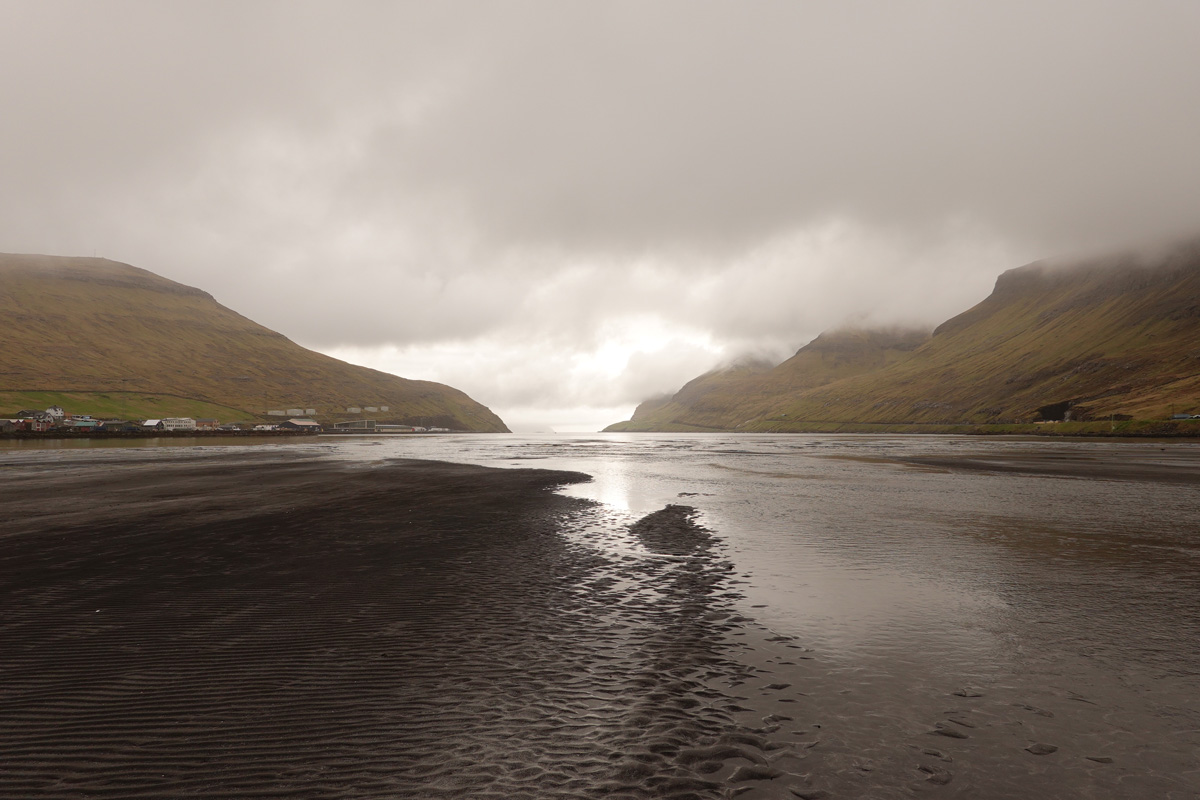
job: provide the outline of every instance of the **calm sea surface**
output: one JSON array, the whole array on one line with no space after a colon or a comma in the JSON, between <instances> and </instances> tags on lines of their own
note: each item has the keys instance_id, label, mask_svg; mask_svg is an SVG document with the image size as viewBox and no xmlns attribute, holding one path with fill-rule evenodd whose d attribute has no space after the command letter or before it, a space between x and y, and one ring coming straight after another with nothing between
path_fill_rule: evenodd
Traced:
<instances>
[{"instance_id":1,"label":"calm sea surface","mask_svg":"<svg viewBox=\"0 0 1200 800\"><path fill-rule=\"evenodd\" d=\"M813 700L845 742L866 753L885 729L917 730L954 689L966 688L1057 720L1053 735L1078 738L1087 754L1133 760L1163 779L1168 794L1200 787L1200 509L1200 483L1181 479L1200 473L1200 444L1184 442L1040 441L946 437L654 435L324 437L295 444L261 444L368 464L394 457L425 458L503 467L539 467L585 471L595 480L563 491L601 502L612 519L613 548L632 547L616 533L625 523L673 502L698 508L701 522L720 538L743 583L745 613L779 634L796 637L812 653L814 688L840 686L841 699ZM1055 473L955 468L954 458L1052 466ZM0 462L54 461L79 451L0 448ZM136 452L147 459L176 448L143 447ZM96 464L113 454L96 447ZM934 464L906 462L920 458L945 459Z\"/></svg>"}]
</instances>

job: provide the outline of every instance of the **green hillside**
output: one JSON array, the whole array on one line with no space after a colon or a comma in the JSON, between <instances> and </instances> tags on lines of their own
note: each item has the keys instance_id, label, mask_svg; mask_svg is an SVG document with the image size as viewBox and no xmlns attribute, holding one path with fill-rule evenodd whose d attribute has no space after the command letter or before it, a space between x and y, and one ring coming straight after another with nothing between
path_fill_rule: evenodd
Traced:
<instances>
[{"instance_id":1,"label":"green hillside","mask_svg":"<svg viewBox=\"0 0 1200 800\"><path fill-rule=\"evenodd\" d=\"M460 391L438 383L408 379L353 365L303 348L284 337L220 305L208 293L166 279L142 269L104 259L0 254L0 412L43 406L36 398L65 397L68 411L118 416L151 417L170 411L225 420L263 418L270 409L315 408L320 419L343 418L346 406L389 406L389 412L372 415L382 419L484 432L508 431L498 417Z\"/></svg>"},{"instance_id":2,"label":"green hillside","mask_svg":"<svg viewBox=\"0 0 1200 800\"><path fill-rule=\"evenodd\" d=\"M878 370L905 357L929 337L928 331L892 330L846 330L824 333L775 368L766 362L755 361L713 371L691 381L672 397L655 399L639 406L630 421L611 426L606 430L663 430L678 431L723 430L749 424L772 409L781 397L800 393L849 377Z\"/></svg>"},{"instance_id":3,"label":"green hillside","mask_svg":"<svg viewBox=\"0 0 1200 800\"><path fill-rule=\"evenodd\" d=\"M989 298L940 326L922 343L913 335L855 333L848 336L860 346L848 350L842 367L829 368L829 344L843 341L848 334L823 335L786 362L766 372L715 383L706 375L683 391L609 430L671 430L694 429L759 431L836 429L839 424L925 426L1029 423L1066 416L1073 420L1162 419L1174 412L1200 413L1200 242L1193 241L1152 254L1128 254L1067 262L1037 262L1002 274Z\"/></svg>"},{"instance_id":4,"label":"green hillside","mask_svg":"<svg viewBox=\"0 0 1200 800\"><path fill-rule=\"evenodd\" d=\"M0 392L0 417L11 411L27 409L39 410L57 406L75 413L89 414L100 419L112 419L182 417L217 419L226 422L244 421L247 414L243 410L188 398L131 392L125 393L78 392L7 392Z\"/></svg>"}]
</instances>

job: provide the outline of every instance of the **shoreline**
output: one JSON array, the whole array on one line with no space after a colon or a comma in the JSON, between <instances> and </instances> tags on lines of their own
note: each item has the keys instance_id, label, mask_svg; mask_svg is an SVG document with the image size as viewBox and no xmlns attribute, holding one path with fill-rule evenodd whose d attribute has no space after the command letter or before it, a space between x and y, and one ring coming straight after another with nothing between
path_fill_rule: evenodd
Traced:
<instances>
[{"instance_id":1,"label":"shoreline","mask_svg":"<svg viewBox=\"0 0 1200 800\"><path fill-rule=\"evenodd\" d=\"M1200 421L1138 420L1113 423L1106 421L1039 423L921 423L863 422L783 422L771 420L736 429L714 428L682 424L668 425L657 428L621 427L630 424L625 422L608 426L600 432L617 433L704 433L737 435L743 434L859 434L896 435L954 435L988 437L1020 436L1053 439L1083 438L1144 440L1149 439L1200 439Z\"/></svg>"},{"instance_id":2,"label":"shoreline","mask_svg":"<svg viewBox=\"0 0 1200 800\"><path fill-rule=\"evenodd\" d=\"M325 435L343 437L443 436L473 433L468 431L444 431L366 432L354 431L346 432L330 430L317 431L293 430L256 431L232 431L194 430L190 431L103 431L83 433L47 431L43 432L23 431L0 433L0 441L15 440L153 439L158 438L177 439L200 438L278 438L311 437Z\"/></svg>"},{"instance_id":3,"label":"shoreline","mask_svg":"<svg viewBox=\"0 0 1200 800\"><path fill-rule=\"evenodd\" d=\"M111 431L80 433L47 431L43 432L23 431L0 433L0 441L11 440L71 440L92 439L101 440L124 439L147 439L160 438L175 439L198 438L280 438L317 436L316 432L302 431L224 431L195 430L191 431Z\"/></svg>"}]
</instances>

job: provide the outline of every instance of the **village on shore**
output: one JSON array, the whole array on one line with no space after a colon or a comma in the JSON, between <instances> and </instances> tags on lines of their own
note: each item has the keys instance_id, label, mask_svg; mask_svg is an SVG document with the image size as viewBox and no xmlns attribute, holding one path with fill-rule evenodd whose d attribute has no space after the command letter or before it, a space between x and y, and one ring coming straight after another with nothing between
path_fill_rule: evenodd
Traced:
<instances>
[{"instance_id":1,"label":"village on shore","mask_svg":"<svg viewBox=\"0 0 1200 800\"><path fill-rule=\"evenodd\" d=\"M71 414L56 404L43 410L23 409L11 417L0 417L0 434L109 434L144 435L194 433L262 434L373 433L383 434L404 433L451 433L450 428L380 423L370 419L358 419L324 425L308 416L290 417L279 422L222 422L218 419L181 417L127 420L115 419L99 419L87 414ZM362 408L348 408L346 413L361 413ZM267 412L275 417L280 412Z\"/></svg>"}]
</instances>

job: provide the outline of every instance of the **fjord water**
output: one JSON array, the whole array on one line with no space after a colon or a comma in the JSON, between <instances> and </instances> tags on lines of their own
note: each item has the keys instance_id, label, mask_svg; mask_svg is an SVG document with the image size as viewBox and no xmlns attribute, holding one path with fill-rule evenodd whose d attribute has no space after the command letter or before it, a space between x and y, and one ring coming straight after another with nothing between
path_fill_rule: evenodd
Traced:
<instances>
[{"instance_id":1,"label":"fjord water","mask_svg":"<svg viewBox=\"0 0 1200 800\"><path fill-rule=\"evenodd\" d=\"M751 581L744 589L757 617L847 661L879 656L937 662L947 669L989 669L984 654L1044 640L1114 664L1142 664L1167 674L1191 674L1200 643L1200 444L1171 442L985 440L963 437L749 436L624 434L592 436L382 438L337 442L338 457L370 460L399 456L516 467L541 467L586 472L594 481L565 488L563 492L600 501L617 518L635 519L671 503L696 507L702 521L726 543L729 555ZM936 456L987 458L1026 456L1025 462L1069 467L1056 473L963 469L921 462ZM1136 465L1156 464L1179 481L1139 478ZM1088 470L1099 463L1113 468L1096 477ZM1119 479L1123 463L1132 478Z\"/></svg>"},{"instance_id":2,"label":"fjord water","mask_svg":"<svg viewBox=\"0 0 1200 800\"><path fill-rule=\"evenodd\" d=\"M540 466L591 473L595 480L563 491L602 502L613 520L612 530L670 503L694 506L741 575L745 614L804 647L803 663L786 669L788 650L763 666L803 691L803 715L824 743L825 767L861 776L834 789L881 792L929 751L952 758L939 731L949 717L979 744L944 767L960 770L955 787L976 796L1006 796L1033 788L1063 796L1197 796L1200 784L1200 444L1185 442L1057 441L942 437L639 435L386 439L340 444L341 457L372 459L398 455L504 466ZM1040 757L1025 747L1047 743L1059 751ZM611 546L626 546L614 532Z\"/></svg>"},{"instance_id":3,"label":"fjord water","mask_svg":"<svg viewBox=\"0 0 1200 800\"><path fill-rule=\"evenodd\" d=\"M956 797L1200 797L1200 443L930 437L600 434L594 435L327 437L253 447L290 448L298 457L338 459L364 469L393 458L419 458L502 467L541 467L590 473L594 480L559 490L601 504L572 535L583 546L645 557L627 530L634 521L669 504L692 506L735 569L729 580L740 594L739 612L756 623L730 635L751 665L771 692L741 688L748 725L786 710L813 782L837 797L906 797L929 789ZM53 468L65 450L4 450L0 461ZM72 448L71 469L101 467L108 455L98 447L84 459ZM121 451L120 458L179 457L175 446ZM202 446L188 451L197 458L230 448Z\"/></svg>"}]
</instances>

